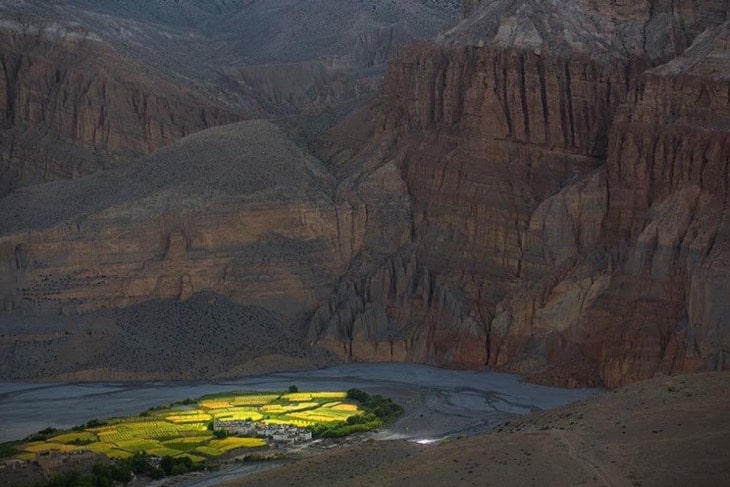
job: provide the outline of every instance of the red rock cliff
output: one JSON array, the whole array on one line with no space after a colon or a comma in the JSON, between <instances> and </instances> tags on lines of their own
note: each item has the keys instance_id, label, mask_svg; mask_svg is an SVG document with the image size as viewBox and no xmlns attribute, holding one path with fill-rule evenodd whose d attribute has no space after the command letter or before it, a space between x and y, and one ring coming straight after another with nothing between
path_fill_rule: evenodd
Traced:
<instances>
[{"instance_id":1,"label":"red rock cliff","mask_svg":"<svg viewBox=\"0 0 730 487\"><path fill-rule=\"evenodd\" d=\"M76 177L118 164L140 154L147 154L184 136L211 126L233 122L240 117L219 107L184 88L145 72L93 37L80 33L37 32L37 27L19 24L13 29L0 31L0 124L3 129L0 133L0 197L19 185L63 178Z\"/></svg>"},{"instance_id":2,"label":"red rock cliff","mask_svg":"<svg viewBox=\"0 0 730 487\"><path fill-rule=\"evenodd\" d=\"M663 372L725 367L728 330L724 293L728 285L722 215L727 205L728 155L726 25L707 30L687 52L659 68L644 70L681 52L711 11L721 22L727 11L716 1L679 9L673 18L661 9L625 9L618 20L599 17L612 9L598 1L567 5L566 15L548 17L565 29L547 29L537 21L547 6L496 1L483 3L465 23L444 37L457 47L418 46L403 53L390 67L381 99L366 112L352 118L332 132L326 142L343 175L343 193L367 201L374 175L385 165L397 168L392 177L406 201L407 218L379 220L392 228L411 227L411 243L405 256L377 259L342 286L314 319L310 337L353 359L401 359L455 366L489 365L533 375L535 379L572 385L602 383L612 386ZM481 37L472 30L481 24L484 41L460 48L458 39ZM669 50L657 40L674 38ZM494 19L484 16L502 7ZM374 249L387 256L387 246Z\"/></svg>"}]
</instances>

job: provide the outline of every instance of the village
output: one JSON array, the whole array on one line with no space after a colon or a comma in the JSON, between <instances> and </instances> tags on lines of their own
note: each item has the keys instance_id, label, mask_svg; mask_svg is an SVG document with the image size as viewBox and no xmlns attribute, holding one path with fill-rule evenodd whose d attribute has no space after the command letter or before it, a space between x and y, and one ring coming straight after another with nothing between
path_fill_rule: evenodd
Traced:
<instances>
[{"instance_id":1,"label":"village","mask_svg":"<svg viewBox=\"0 0 730 487\"><path fill-rule=\"evenodd\" d=\"M213 431L225 431L229 434L236 436L249 437L257 437L266 439L269 446L276 447L282 445L301 444L312 440L312 432L306 429L286 424L267 424L260 422L247 420L241 421L216 421L213 424Z\"/></svg>"},{"instance_id":2,"label":"village","mask_svg":"<svg viewBox=\"0 0 730 487\"><path fill-rule=\"evenodd\" d=\"M214 431L222 431L231 436L264 438L268 446L274 448L279 448L283 446L301 444L312 441L312 432L306 429L284 424L267 424L248 420L250 421L214 421L213 426ZM49 451L40 451L33 462L23 460L15 458L5 459L0 465L0 470L9 471L16 471L27 468L34 462L47 474L61 467L67 468L77 466L98 459L99 455L88 451L78 451L71 453L64 453ZM154 465L158 465L161 459L152 455L151 460Z\"/></svg>"}]
</instances>

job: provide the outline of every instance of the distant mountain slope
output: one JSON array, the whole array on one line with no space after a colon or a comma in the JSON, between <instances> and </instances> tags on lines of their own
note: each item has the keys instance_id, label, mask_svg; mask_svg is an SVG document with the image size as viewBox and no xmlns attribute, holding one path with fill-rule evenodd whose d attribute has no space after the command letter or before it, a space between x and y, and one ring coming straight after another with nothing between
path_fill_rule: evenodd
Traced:
<instances>
[{"instance_id":1,"label":"distant mountain slope","mask_svg":"<svg viewBox=\"0 0 730 487\"><path fill-rule=\"evenodd\" d=\"M423 2L419 1L361 3L326 0L201 2L143 1L28 0L0 3L0 139L0 197L19 186L63 178L76 177L125 163L197 130L252 117L287 116L307 128L305 141L334 122L377 89L386 62L403 44L433 36L456 19L456 1Z\"/></svg>"},{"instance_id":2,"label":"distant mountain slope","mask_svg":"<svg viewBox=\"0 0 730 487\"><path fill-rule=\"evenodd\" d=\"M198 365L181 377L202 376L203 364L207 373L236 373L242 363L263 354L307 358L302 321L348 265L359 230L353 223L360 213L349 204L335 201L333 180L319 161L304 153L269 121L249 121L206 130L182 139L133 164L81 178L25 187L0 200L1 229L0 244L0 304L3 310L0 354L6 358L3 378L35 377L96 370L109 376L143 377L160 370L182 370L188 357ZM105 352L90 353L74 368L70 363L76 345L85 350L82 322L99 332ZM209 314L203 293L225 304L224 309ZM55 364L38 368L39 357L53 355ZM206 364L215 357L218 365Z\"/></svg>"},{"instance_id":3,"label":"distant mountain slope","mask_svg":"<svg viewBox=\"0 0 730 487\"><path fill-rule=\"evenodd\" d=\"M16 187L62 178L71 178L113 167L164 146L185 135L213 126L239 120L242 115L184 86L167 80L124 59L114 50L90 33L61 27L57 30L38 24L10 21L0 33L0 198Z\"/></svg>"}]
</instances>

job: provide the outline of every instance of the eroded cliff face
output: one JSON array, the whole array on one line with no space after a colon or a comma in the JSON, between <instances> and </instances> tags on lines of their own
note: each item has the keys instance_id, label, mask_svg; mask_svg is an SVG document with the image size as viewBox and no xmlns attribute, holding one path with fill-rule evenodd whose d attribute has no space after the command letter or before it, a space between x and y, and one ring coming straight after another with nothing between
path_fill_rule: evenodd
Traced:
<instances>
[{"instance_id":1,"label":"eroded cliff face","mask_svg":"<svg viewBox=\"0 0 730 487\"><path fill-rule=\"evenodd\" d=\"M159 78L130 63L90 33L47 31L36 25L11 23L9 28L0 30L0 109L2 130L0 134L0 197L22 185L85 175L129 161L141 155L150 153L188 134L213 126L233 122L241 116L218 106L185 88Z\"/></svg>"},{"instance_id":2,"label":"eroded cliff face","mask_svg":"<svg viewBox=\"0 0 730 487\"><path fill-rule=\"evenodd\" d=\"M309 337L352 359L401 359L456 366L490 365L552 383L616 385L659 373L727 367L728 314L723 296L728 286L723 216L727 208L728 130L727 24L708 28L686 53L657 68L650 67L682 52L682 43L710 23L707 15L727 15L723 6L713 2L679 8L670 20L663 10L622 12L619 20L595 17L612 9L598 2L568 6L581 12L572 25L568 14L559 18L572 29L548 41L539 29L529 36L504 30L531 22L539 7L518 9L518 2L484 2L460 28L483 41L468 46L440 47L425 45L407 50L390 66L382 98L366 112L339 126L324 143L342 172L342 188L364 200L378 160L398 167L391 181L400 181L411 217L391 223L393 228L411 228L411 245L388 257L387 247L374 248L381 255L342 286L314 318ZM483 21L494 25L493 37L468 29ZM590 35L592 25L615 32L607 41ZM680 39L668 50L655 41L667 36ZM484 14L501 6L504 16L489 20ZM635 41L648 33L643 52ZM507 16L527 10L526 19Z\"/></svg>"}]
</instances>

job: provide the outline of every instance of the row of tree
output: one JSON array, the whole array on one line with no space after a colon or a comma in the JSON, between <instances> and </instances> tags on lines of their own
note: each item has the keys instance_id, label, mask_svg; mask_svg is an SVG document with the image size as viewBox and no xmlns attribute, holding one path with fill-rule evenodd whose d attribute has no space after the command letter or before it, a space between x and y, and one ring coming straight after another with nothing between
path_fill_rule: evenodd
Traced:
<instances>
[{"instance_id":1,"label":"row of tree","mask_svg":"<svg viewBox=\"0 0 730 487\"><path fill-rule=\"evenodd\" d=\"M189 457L180 457L174 458L167 456L162 458L158 465L154 464L150 456L143 452L137 452L132 457L125 459L120 459L104 464L95 464L90 473L66 472L55 475L42 486L47 487L111 487L117 482L126 484L132 480L135 475L145 476L154 479L160 479L166 476L183 474L195 470L199 470L205 467L193 463Z\"/></svg>"},{"instance_id":2,"label":"row of tree","mask_svg":"<svg viewBox=\"0 0 730 487\"><path fill-rule=\"evenodd\" d=\"M363 410L364 414L350 416L346 421L335 423L319 423L310 427L314 438L335 438L347 436L354 433L369 431L378 428L395 420L404 413L403 408L391 400L380 395L370 395L360 389L349 389L347 393L347 398L359 403L359 407Z\"/></svg>"}]
</instances>

